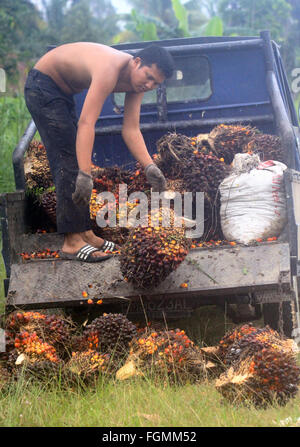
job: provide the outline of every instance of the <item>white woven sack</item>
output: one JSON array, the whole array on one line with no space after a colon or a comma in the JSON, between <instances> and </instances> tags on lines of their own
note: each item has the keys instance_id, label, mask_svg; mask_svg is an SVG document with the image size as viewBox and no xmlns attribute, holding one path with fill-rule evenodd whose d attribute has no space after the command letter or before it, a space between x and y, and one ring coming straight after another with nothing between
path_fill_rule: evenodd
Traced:
<instances>
[{"instance_id":1,"label":"white woven sack","mask_svg":"<svg viewBox=\"0 0 300 447\"><path fill-rule=\"evenodd\" d=\"M265 239L271 237L275 237L279 236L285 225L287 220L286 203L283 179L283 171L288 168L282 163L270 160L259 164L256 168L246 173L239 174L235 173L224 179L219 188L221 201L221 207L220 211L222 230L226 239L230 241L235 241L245 244L249 244L259 238Z\"/></svg>"}]
</instances>

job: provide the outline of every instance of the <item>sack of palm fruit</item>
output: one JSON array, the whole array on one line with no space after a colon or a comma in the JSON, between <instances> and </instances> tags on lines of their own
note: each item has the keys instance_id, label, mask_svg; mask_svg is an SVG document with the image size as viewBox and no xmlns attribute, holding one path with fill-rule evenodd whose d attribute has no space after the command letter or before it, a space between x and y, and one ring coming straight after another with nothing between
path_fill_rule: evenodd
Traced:
<instances>
[{"instance_id":1,"label":"sack of palm fruit","mask_svg":"<svg viewBox=\"0 0 300 447\"><path fill-rule=\"evenodd\" d=\"M224 235L227 240L248 244L258 239L266 239L279 236L285 225L287 220L286 199L283 178L283 174L286 169L286 165L276 161L268 160L270 161L260 163L257 167L247 172L240 173L235 171L229 176L223 180L219 188L221 199L221 207L220 211L222 230Z\"/></svg>"},{"instance_id":2,"label":"sack of palm fruit","mask_svg":"<svg viewBox=\"0 0 300 447\"><path fill-rule=\"evenodd\" d=\"M297 394L300 381L300 369L297 363L297 357L298 349L296 344L293 340L280 337L278 333L268 327L262 328L255 328L249 324L232 331L224 336L220 343L219 355L227 369L216 381L216 388L225 398L235 403L248 402L260 406L264 406L275 401L282 405L286 403Z\"/></svg>"}]
</instances>

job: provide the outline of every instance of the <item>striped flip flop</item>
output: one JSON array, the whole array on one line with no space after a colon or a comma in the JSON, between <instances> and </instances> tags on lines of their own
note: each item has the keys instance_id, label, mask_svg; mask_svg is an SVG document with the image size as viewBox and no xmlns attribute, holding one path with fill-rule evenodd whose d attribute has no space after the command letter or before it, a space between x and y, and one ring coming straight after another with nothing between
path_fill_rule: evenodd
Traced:
<instances>
[{"instance_id":1,"label":"striped flip flop","mask_svg":"<svg viewBox=\"0 0 300 447\"><path fill-rule=\"evenodd\" d=\"M117 248L116 249L116 245L115 243L110 241L104 240L104 242L100 249L101 251L108 252L106 251L112 252L116 250Z\"/></svg>"},{"instance_id":2,"label":"striped flip flop","mask_svg":"<svg viewBox=\"0 0 300 447\"><path fill-rule=\"evenodd\" d=\"M73 254L68 253L61 251L59 253L61 259L70 260L74 260L92 263L105 261L106 260L112 257L112 255L102 256L92 256L92 253L99 251L103 251L101 247L101 249L94 247L89 244L84 245L86 246L81 247L81 248L77 253Z\"/></svg>"}]
</instances>

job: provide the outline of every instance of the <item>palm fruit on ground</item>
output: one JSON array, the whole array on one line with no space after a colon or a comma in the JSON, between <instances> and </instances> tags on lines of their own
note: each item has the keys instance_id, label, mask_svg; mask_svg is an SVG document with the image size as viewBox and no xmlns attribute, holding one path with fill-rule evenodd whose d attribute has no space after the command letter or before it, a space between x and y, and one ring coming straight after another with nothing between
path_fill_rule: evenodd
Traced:
<instances>
[{"instance_id":1,"label":"palm fruit on ground","mask_svg":"<svg viewBox=\"0 0 300 447\"><path fill-rule=\"evenodd\" d=\"M82 383L86 385L91 385L96 383L100 375L105 374L110 374L111 361L110 356L108 353L103 354L91 349L87 349L89 350L78 352L73 352L71 358L65 365L63 369L63 379L70 384L75 383Z\"/></svg>"},{"instance_id":2,"label":"palm fruit on ground","mask_svg":"<svg viewBox=\"0 0 300 447\"><path fill-rule=\"evenodd\" d=\"M105 314L93 320L84 330L83 335L87 343L88 348L104 353L112 354L115 357L122 356L127 352L129 344L133 338L137 336L137 328L126 316L120 313L108 313L110 314Z\"/></svg>"},{"instance_id":3,"label":"palm fruit on ground","mask_svg":"<svg viewBox=\"0 0 300 447\"><path fill-rule=\"evenodd\" d=\"M285 158L286 158L284 152L281 140L279 136L267 134L254 134L251 138L243 147L243 152L257 153L260 157L261 161L274 160L284 163L286 163Z\"/></svg>"},{"instance_id":4,"label":"palm fruit on ground","mask_svg":"<svg viewBox=\"0 0 300 447\"><path fill-rule=\"evenodd\" d=\"M23 311L15 311L9 314L6 319L5 326L7 332L10 335L16 336L18 333L26 328L28 331L35 330L41 326L42 322L46 319L46 315L39 312L27 311Z\"/></svg>"},{"instance_id":5,"label":"palm fruit on ground","mask_svg":"<svg viewBox=\"0 0 300 447\"><path fill-rule=\"evenodd\" d=\"M147 333L132 341L129 356L125 364L117 373L117 378L123 380L131 377L135 375L141 375L150 377L156 380L167 380L171 383L184 383L187 381L195 381L204 378L207 373L206 364L200 351L188 337L183 330L177 329L176 330L162 331Z\"/></svg>"},{"instance_id":6,"label":"palm fruit on ground","mask_svg":"<svg viewBox=\"0 0 300 447\"><path fill-rule=\"evenodd\" d=\"M145 288L157 286L172 272L178 267L185 258L189 250L190 242L185 236L185 229L179 226L175 226L174 215L174 211L161 208L160 210L153 211L152 217L157 218L157 222L153 219L151 224L151 217L148 216L148 227L139 227L132 229L125 244L121 247L120 264L120 268L125 280L137 287ZM164 219L170 216L169 226L162 226L159 224L164 224Z\"/></svg>"},{"instance_id":7,"label":"palm fruit on ground","mask_svg":"<svg viewBox=\"0 0 300 447\"><path fill-rule=\"evenodd\" d=\"M223 363L227 362L226 361L226 357L232 346L235 343L241 339L246 335L251 334L257 332L257 328L250 323L249 324L245 324L241 326L239 326L227 332L220 341L219 343L218 350L218 356Z\"/></svg>"},{"instance_id":8,"label":"palm fruit on ground","mask_svg":"<svg viewBox=\"0 0 300 447\"><path fill-rule=\"evenodd\" d=\"M48 360L54 363L59 363L60 360L58 356L57 351L53 345L39 337L35 331L31 332L24 330L19 333L15 338L15 347L19 355L23 353L32 361L44 360Z\"/></svg>"},{"instance_id":9,"label":"palm fruit on ground","mask_svg":"<svg viewBox=\"0 0 300 447\"><path fill-rule=\"evenodd\" d=\"M56 362L51 361L47 360L33 359L26 356L24 357L24 361L22 357L21 361L17 359L17 364L14 369L14 373L15 377L23 376L26 380L30 378L36 380L40 383L41 381L50 383L54 379L59 379L62 373L64 364L62 361Z\"/></svg>"},{"instance_id":10,"label":"palm fruit on ground","mask_svg":"<svg viewBox=\"0 0 300 447\"><path fill-rule=\"evenodd\" d=\"M231 164L236 153L243 152L243 148L250 140L253 136L259 133L258 129L254 127L247 125L246 126L240 125L228 125L222 124L213 128L211 132L207 135L207 141L209 144L214 155L218 158L223 158L226 164Z\"/></svg>"},{"instance_id":11,"label":"palm fruit on ground","mask_svg":"<svg viewBox=\"0 0 300 447\"><path fill-rule=\"evenodd\" d=\"M66 318L55 314L44 314L40 312L25 311L15 311L8 316L6 323L6 328L8 335L14 337L15 341L19 338L19 334L26 332L30 334L34 333L45 343L50 343L60 356L63 358L67 356L70 349L71 338L75 330L74 324L70 318Z\"/></svg>"},{"instance_id":12,"label":"palm fruit on ground","mask_svg":"<svg viewBox=\"0 0 300 447\"><path fill-rule=\"evenodd\" d=\"M223 354L226 353L224 362L227 367L226 371L222 374L216 382L216 388L227 399L234 402L242 402L249 401L258 406L264 406L276 400L279 404L284 405L291 398L297 394L300 381L300 369L297 363L296 357L298 350L296 345L293 340L280 337L277 333L268 327L254 330L255 328L246 325L231 337L227 337Z\"/></svg>"}]
</instances>

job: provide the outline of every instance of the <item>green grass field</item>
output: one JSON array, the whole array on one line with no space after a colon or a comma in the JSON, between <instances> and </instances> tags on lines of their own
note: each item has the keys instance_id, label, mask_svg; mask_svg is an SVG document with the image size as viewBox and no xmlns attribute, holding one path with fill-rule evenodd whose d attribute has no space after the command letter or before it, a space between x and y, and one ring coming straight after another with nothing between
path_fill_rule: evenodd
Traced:
<instances>
[{"instance_id":1,"label":"green grass field","mask_svg":"<svg viewBox=\"0 0 300 447\"><path fill-rule=\"evenodd\" d=\"M53 383L49 386L25 381L22 378L7 390L0 392L0 427L7 427L263 427L300 426L300 393L283 408L275 404L265 409L233 405L224 400L214 387L214 381L205 381L201 383L182 386L157 385L142 378L121 382L111 379L100 381L97 387L83 390L77 387L62 388L59 383ZM12 152L29 121L29 116L22 97L10 98L3 96L0 100L0 149L1 161L0 192L10 191L14 189L13 173L11 159ZM200 308L189 321L183 320L178 322L178 326L200 344L216 344L224 332L232 327L231 321L215 306ZM2 259L0 259L0 300L3 311L4 303L3 279L6 275Z\"/></svg>"},{"instance_id":2,"label":"green grass field","mask_svg":"<svg viewBox=\"0 0 300 447\"><path fill-rule=\"evenodd\" d=\"M66 391L62 390L57 386L47 390L43 389L40 385L30 385L21 382L7 395L0 398L0 426L23 427L118 427L275 427L284 424L288 426L296 426L300 417L299 406L299 399L290 402L284 407L273 406L265 410L235 406L223 401L219 394L215 389L212 383L206 383L175 388L171 387L155 386L151 383L140 380L134 380L133 382L117 383L113 381L100 384L97 388L84 391L70 389Z\"/></svg>"},{"instance_id":3,"label":"green grass field","mask_svg":"<svg viewBox=\"0 0 300 447\"><path fill-rule=\"evenodd\" d=\"M30 116L25 104L24 98L21 94L15 97L5 96L0 96L0 157L1 161L0 176L0 193L14 191L15 187L13 174L12 155L14 149L18 143L26 128L30 120Z\"/></svg>"}]
</instances>

